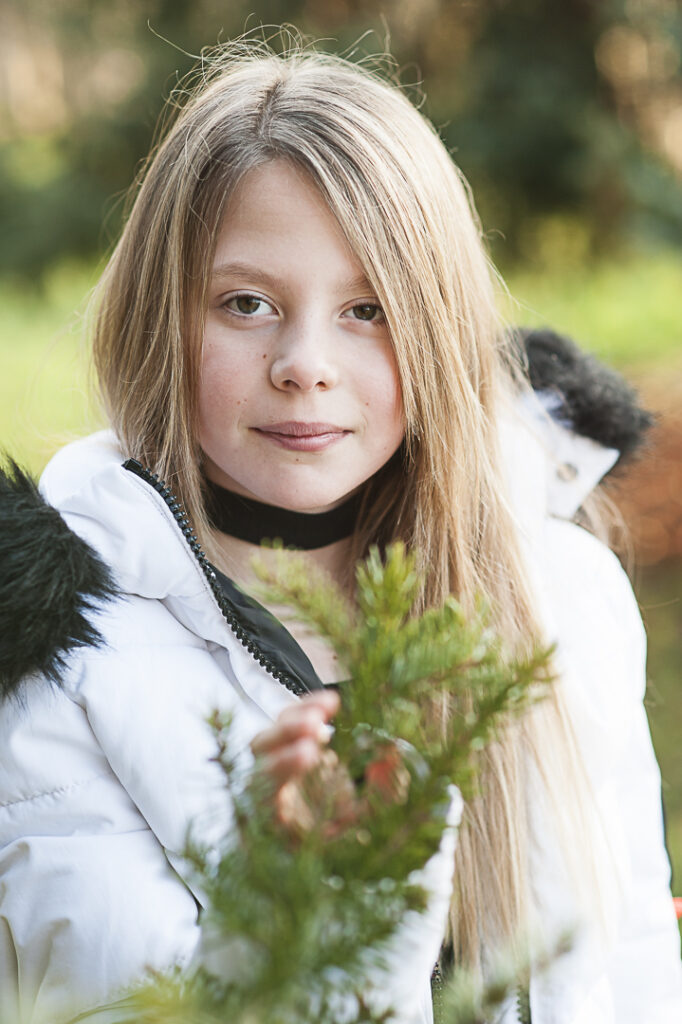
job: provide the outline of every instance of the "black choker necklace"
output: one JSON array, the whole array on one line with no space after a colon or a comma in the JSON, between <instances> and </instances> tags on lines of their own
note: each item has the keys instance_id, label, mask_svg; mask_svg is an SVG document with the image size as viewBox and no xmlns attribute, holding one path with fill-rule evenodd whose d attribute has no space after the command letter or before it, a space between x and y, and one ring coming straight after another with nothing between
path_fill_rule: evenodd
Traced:
<instances>
[{"instance_id":1,"label":"black choker necklace","mask_svg":"<svg viewBox=\"0 0 682 1024\"><path fill-rule=\"evenodd\" d=\"M259 545L265 540L281 540L286 547L294 547L304 550L320 548L350 536L354 530L363 492L357 493L335 508L326 512L316 513L297 512L262 503L235 493L206 479L207 505L211 525L216 529L240 540Z\"/></svg>"}]
</instances>

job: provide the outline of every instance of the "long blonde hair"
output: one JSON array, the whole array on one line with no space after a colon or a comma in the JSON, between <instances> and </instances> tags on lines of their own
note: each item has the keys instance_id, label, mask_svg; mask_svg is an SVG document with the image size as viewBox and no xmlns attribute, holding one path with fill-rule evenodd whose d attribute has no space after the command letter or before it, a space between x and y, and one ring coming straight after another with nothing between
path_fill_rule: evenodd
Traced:
<instances>
[{"instance_id":1,"label":"long blonde hair","mask_svg":"<svg viewBox=\"0 0 682 1024\"><path fill-rule=\"evenodd\" d=\"M516 377L496 309L494 279L466 184L434 130L402 92L373 69L298 46L278 56L261 43L243 42L219 48L203 61L199 86L182 97L172 124L141 172L124 231L99 285L94 335L95 364L107 412L125 450L164 478L179 495L204 544L211 546L202 493L196 414L206 286L225 205L243 174L269 160L286 158L306 173L327 203L382 303L395 350L407 426L403 458L392 461L367 484L355 538L355 556L365 555L370 544L400 538L419 553L425 577L420 606L436 605L452 592L467 606L478 593L487 596L510 650L527 651L539 634L505 491L497 437L499 408ZM571 742L557 697L544 712L509 730L486 754L482 797L471 806L458 843L453 934L458 955L474 965L480 962L481 942L510 940L527 921L527 825L523 750L563 749Z\"/></svg>"}]
</instances>

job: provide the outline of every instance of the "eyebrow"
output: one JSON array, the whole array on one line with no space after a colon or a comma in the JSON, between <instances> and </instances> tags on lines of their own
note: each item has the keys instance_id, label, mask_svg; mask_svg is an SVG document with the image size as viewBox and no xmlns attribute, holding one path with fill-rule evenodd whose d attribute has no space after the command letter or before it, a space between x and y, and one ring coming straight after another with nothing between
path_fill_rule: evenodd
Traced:
<instances>
[{"instance_id":1,"label":"eyebrow","mask_svg":"<svg viewBox=\"0 0 682 1024\"><path fill-rule=\"evenodd\" d=\"M278 278L269 274L258 266L243 262L237 261L220 264L212 268L212 279L218 279L235 275L243 275L255 281L260 282L269 287L275 287L280 283ZM372 287L365 274L361 273L339 283L339 290L343 292L348 291L364 290L373 293Z\"/></svg>"}]
</instances>

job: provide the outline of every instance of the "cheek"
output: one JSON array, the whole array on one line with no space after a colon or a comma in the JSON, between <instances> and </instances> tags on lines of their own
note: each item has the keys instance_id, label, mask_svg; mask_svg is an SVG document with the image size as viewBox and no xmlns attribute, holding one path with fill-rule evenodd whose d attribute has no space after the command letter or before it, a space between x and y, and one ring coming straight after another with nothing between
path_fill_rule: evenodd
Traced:
<instances>
[{"instance_id":1,"label":"cheek","mask_svg":"<svg viewBox=\"0 0 682 1024\"><path fill-rule=\"evenodd\" d=\"M390 405L386 410L387 423L386 438L386 443L391 455L395 451L405 438L406 430L406 423L400 389L396 389L393 400Z\"/></svg>"},{"instance_id":2,"label":"cheek","mask_svg":"<svg viewBox=\"0 0 682 1024\"><path fill-rule=\"evenodd\" d=\"M236 393L238 383L250 388L256 381L262 382L264 371L263 348L251 343L245 343L243 338L234 338L230 331L210 325L205 330L201 362L202 386L214 392Z\"/></svg>"},{"instance_id":3,"label":"cheek","mask_svg":"<svg viewBox=\"0 0 682 1024\"><path fill-rule=\"evenodd\" d=\"M364 376L365 395L364 404L367 411L368 422L382 451L392 454L404 438L405 430L405 420L400 383L396 364L392 351L388 350L375 362L367 364Z\"/></svg>"},{"instance_id":4,"label":"cheek","mask_svg":"<svg viewBox=\"0 0 682 1024\"><path fill-rule=\"evenodd\" d=\"M248 374L226 351L224 347L213 345L208 340L204 347L198 396L199 438L202 445L210 438L227 433L236 423L242 413L247 402L248 392Z\"/></svg>"},{"instance_id":5,"label":"cheek","mask_svg":"<svg viewBox=\"0 0 682 1024\"><path fill-rule=\"evenodd\" d=\"M400 424L400 428L404 431L405 427L404 409L401 385L397 363L392 348L386 354L383 375L383 385L382 389L385 397L386 410L390 409L393 419Z\"/></svg>"}]
</instances>

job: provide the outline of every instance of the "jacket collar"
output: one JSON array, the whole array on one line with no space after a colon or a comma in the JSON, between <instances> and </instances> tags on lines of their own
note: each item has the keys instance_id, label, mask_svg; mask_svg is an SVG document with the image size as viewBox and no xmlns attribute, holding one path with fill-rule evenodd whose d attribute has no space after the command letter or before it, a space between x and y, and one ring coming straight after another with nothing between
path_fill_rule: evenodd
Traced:
<instances>
[{"instance_id":1,"label":"jacket collar","mask_svg":"<svg viewBox=\"0 0 682 1024\"><path fill-rule=\"evenodd\" d=\"M224 644L227 626L206 577L164 499L148 484L123 466L124 457L112 432L104 431L69 445L58 453L45 470L40 485L46 500L57 508L70 528L89 544L112 569L117 586L124 593L163 601L183 625L206 640Z\"/></svg>"}]
</instances>

